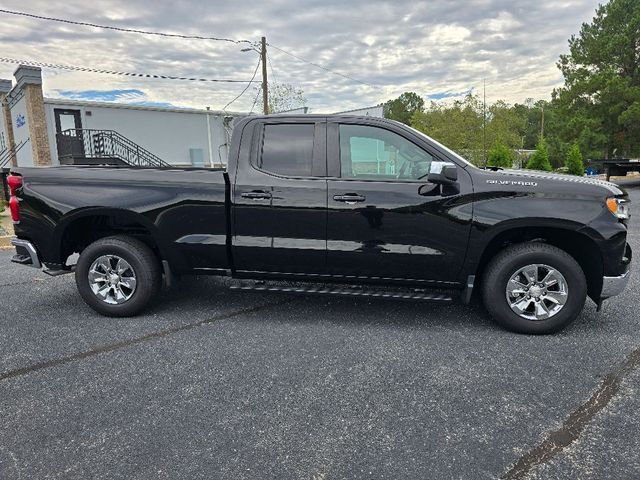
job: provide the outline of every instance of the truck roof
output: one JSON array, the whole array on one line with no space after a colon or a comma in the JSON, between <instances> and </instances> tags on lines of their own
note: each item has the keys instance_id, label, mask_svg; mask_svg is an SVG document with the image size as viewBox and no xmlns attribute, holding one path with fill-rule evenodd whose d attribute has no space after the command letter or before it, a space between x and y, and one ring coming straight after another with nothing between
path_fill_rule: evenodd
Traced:
<instances>
[{"instance_id":1,"label":"truck roof","mask_svg":"<svg viewBox=\"0 0 640 480\"><path fill-rule=\"evenodd\" d=\"M319 119L328 118L360 120L365 120L367 121L376 120L388 122L395 122L394 120L378 117L359 115L331 114L279 114L262 115L253 115L244 118L257 119Z\"/></svg>"}]
</instances>

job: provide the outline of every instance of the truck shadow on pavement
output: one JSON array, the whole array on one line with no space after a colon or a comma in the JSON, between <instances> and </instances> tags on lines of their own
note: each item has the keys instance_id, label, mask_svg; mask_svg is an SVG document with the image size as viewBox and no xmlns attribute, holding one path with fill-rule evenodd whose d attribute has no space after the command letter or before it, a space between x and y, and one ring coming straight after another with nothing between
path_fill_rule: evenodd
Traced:
<instances>
[{"instance_id":1,"label":"truck shadow on pavement","mask_svg":"<svg viewBox=\"0 0 640 480\"><path fill-rule=\"evenodd\" d=\"M191 316L195 319L222 308L245 307L260 303L277 303L288 298L295 306L283 316L276 312L265 314L264 322L290 322L300 325L320 322L333 324L386 325L397 327L424 328L440 327L458 330L501 330L476 299L469 305L454 303L441 303L412 300L362 298L269 292L244 292L229 290L229 279L214 277L185 277L170 287L164 287L153 304L138 316L118 318L100 316L84 304L77 292L72 275L50 278L40 274L20 283L20 288L29 294L30 301L24 302L21 308L29 308L29 303L37 304L39 310L51 312L49 319L72 314L86 320L98 320L112 324L153 321L178 316L182 323L188 323ZM591 327L601 323L595 314L595 308L588 302L582 314L574 324L565 330L565 334L577 328ZM234 321L244 321L240 318Z\"/></svg>"}]
</instances>

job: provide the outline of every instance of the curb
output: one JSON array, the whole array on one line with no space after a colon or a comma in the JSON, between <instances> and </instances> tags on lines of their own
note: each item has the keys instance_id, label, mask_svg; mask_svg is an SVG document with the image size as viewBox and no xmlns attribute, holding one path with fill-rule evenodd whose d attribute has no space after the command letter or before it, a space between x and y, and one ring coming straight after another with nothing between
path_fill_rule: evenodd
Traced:
<instances>
[{"instance_id":1,"label":"curb","mask_svg":"<svg viewBox=\"0 0 640 480\"><path fill-rule=\"evenodd\" d=\"M0 236L0 249L8 249L13 248L13 247L10 242L12 235L8 235L4 236Z\"/></svg>"}]
</instances>

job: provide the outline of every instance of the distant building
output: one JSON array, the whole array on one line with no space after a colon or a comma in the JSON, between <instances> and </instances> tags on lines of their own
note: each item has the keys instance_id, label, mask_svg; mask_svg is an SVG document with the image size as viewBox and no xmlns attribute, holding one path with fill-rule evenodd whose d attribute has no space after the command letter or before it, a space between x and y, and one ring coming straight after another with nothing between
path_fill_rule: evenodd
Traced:
<instances>
[{"instance_id":1,"label":"distant building","mask_svg":"<svg viewBox=\"0 0 640 480\"><path fill-rule=\"evenodd\" d=\"M208 166L226 164L233 119L247 114L197 109L142 106L113 103L44 98L42 90L42 77L40 68L20 66L14 74L16 81L15 87L10 80L0 80L0 98L4 104L0 133L0 167L4 163L22 166L40 166L64 164L117 162L118 157L128 163L158 161L177 166Z\"/></svg>"},{"instance_id":2,"label":"distant building","mask_svg":"<svg viewBox=\"0 0 640 480\"><path fill-rule=\"evenodd\" d=\"M356 109L345 111L340 112L336 112L336 114L343 115L368 116L384 118L384 110L383 103L375 106Z\"/></svg>"}]
</instances>

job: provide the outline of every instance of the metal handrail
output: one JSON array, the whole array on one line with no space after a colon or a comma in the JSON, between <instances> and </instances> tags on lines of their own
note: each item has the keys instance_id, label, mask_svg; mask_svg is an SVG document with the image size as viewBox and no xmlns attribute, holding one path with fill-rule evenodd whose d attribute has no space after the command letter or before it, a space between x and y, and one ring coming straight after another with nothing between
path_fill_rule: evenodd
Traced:
<instances>
[{"instance_id":1,"label":"metal handrail","mask_svg":"<svg viewBox=\"0 0 640 480\"><path fill-rule=\"evenodd\" d=\"M116 131L112 130L78 129L68 129L56 135L60 149L59 156L63 158L68 157L73 159L78 157L90 159L117 159L128 165L145 167L170 167L171 165L160 158Z\"/></svg>"},{"instance_id":2,"label":"metal handrail","mask_svg":"<svg viewBox=\"0 0 640 480\"><path fill-rule=\"evenodd\" d=\"M12 157L16 155L30 140L30 138L28 138L11 148L6 148L0 152L0 168L4 167L8 164Z\"/></svg>"}]
</instances>

